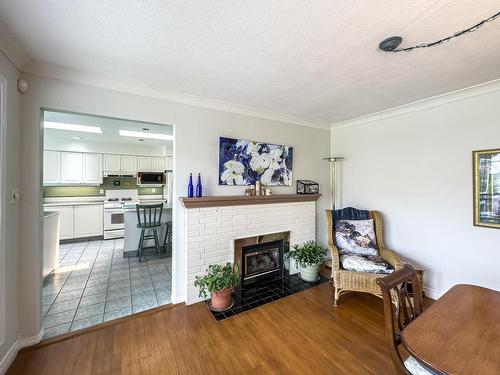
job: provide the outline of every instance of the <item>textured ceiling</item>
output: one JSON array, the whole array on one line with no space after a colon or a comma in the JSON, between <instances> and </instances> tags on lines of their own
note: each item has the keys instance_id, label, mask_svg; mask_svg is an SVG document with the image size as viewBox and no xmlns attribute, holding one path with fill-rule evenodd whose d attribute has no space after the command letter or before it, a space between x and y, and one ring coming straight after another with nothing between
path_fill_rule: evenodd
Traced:
<instances>
[{"instance_id":1,"label":"textured ceiling","mask_svg":"<svg viewBox=\"0 0 500 375\"><path fill-rule=\"evenodd\" d=\"M32 60L69 67L163 90L170 90L297 116L327 124L357 117L480 83L500 78L500 19L473 33L436 48L415 51L411 53L389 54L378 51L377 46L380 40L395 34L403 36L405 45L435 40L472 25L500 10L499 0L419 0L326 1L312 0L204 0L167 1L163 0L72 0L0 0L0 21L12 32Z\"/></svg>"}]
</instances>

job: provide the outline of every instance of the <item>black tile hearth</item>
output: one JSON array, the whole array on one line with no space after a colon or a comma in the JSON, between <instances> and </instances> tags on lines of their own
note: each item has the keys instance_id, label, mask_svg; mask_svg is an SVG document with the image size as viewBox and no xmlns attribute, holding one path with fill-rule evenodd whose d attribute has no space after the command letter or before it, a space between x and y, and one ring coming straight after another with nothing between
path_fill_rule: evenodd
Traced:
<instances>
[{"instance_id":1,"label":"black tile hearth","mask_svg":"<svg viewBox=\"0 0 500 375\"><path fill-rule=\"evenodd\" d=\"M253 286L246 287L244 292L237 288L233 296L235 302L232 308L223 312L217 312L211 311L214 318L218 321L225 319L238 314L255 308L270 302L275 301L288 296L324 283L328 282L328 278L321 275L319 281L312 283L306 282L302 280L297 275L290 275L285 272L285 276L283 281L271 281Z\"/></svg>"}]
</instances>

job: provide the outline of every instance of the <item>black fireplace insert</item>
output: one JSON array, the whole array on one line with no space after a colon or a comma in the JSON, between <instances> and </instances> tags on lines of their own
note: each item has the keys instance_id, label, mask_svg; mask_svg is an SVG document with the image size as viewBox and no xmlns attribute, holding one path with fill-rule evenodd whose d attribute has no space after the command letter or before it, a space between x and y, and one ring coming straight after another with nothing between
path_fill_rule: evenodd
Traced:
<instances>
[{"instance_id":1,"label":"black fireplace insert","mask_svg":"<svg viewBox=\"0 0 500 375\"><path fill-rule=\"evenodd\" d=\"M242 247L241 266L242 273L241 284L242 289L251 284L265 280L268 281L272 280L283 279L284 275L283 253L284 247L284 240L277 240L275 241Z\"/></svg>"}]
</instances>

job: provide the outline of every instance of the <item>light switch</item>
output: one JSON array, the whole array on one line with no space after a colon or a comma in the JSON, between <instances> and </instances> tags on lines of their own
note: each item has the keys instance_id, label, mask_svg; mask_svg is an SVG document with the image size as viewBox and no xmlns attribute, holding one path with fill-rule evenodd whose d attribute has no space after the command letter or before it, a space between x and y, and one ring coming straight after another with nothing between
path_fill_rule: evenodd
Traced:
<instances>
[{"instance_id":1,"label":"light switch","mask_svg":"<svg viewBox=\"0 0 500 375\"><path fill-rule=\"evenodd\" d=\"M19 188L12 188L11 191L11 203L18 203L20 198Z\"/></svg>"}]
</instances>

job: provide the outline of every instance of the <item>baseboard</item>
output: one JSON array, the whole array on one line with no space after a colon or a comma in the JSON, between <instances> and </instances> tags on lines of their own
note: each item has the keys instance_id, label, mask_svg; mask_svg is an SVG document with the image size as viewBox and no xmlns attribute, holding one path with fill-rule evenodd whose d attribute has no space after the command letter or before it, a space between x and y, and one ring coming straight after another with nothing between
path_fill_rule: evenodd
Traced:
<instances>
[{"instance_id":1,"label":"baseboard","mask_svg":"<svg viewBox=\"0 0 500 375\"><path fill-rule=\"evenodd\" d=\"M443 293L440 291L426 287L424 285L424 290L425 296L435 300L439 299L444 293Z\"/></svg>"},{"instance_id":2,"label":"baseboard","mask_svg":"<svg viewBox=\"0 0 500 375\"><path fill-rule=\"evenodd\" d=\"M0 362L0 375L4 375L7 371L13 362L19 350L19 339L17 338Z\"/></svg>"},{"instance_id":3,"label":"baseboard","mask_svg":"<svg viewBox=\"0 0 500 375\"><path fill-rule=\"evenodd\" d=\"M42 328L38 334L34 336L24 338L20 338L19 343L19 349L34 345L38 343L42 340L44 333L44 329L42 326Z\"/></svg>"},{"instance_id":4,"label":"baseboard","mask_svg":"<svg viewBox=\"0 0 500 375\"><path fill-rule=\"evenodd\" d=\"M172 304L177 304L187 302L186 298L185 296L181 296L177 297L174 292L175 291L172 291L171 298Z\"/></svg>"}]
</instances>

